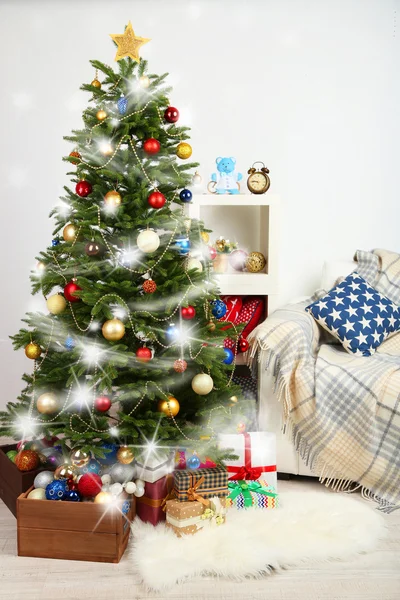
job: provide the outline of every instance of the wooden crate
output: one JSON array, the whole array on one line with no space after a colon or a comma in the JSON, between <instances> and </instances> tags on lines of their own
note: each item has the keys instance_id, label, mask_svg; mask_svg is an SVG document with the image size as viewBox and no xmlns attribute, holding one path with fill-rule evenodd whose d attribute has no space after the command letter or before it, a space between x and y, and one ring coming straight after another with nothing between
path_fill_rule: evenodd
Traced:
<instances>
[{"instance_id":1,"label":"wooden crate","mask_svg":"<svg viewBox=\"0 0 400 600\"><path fill-rule=\"evenodd\" d=\"M17 539L19 556L118 563L123 555L128 543L130 532L130 524L136 513L135 497L130 497L130 510L125 516L117 508L91 502L71 502L28 499L29 489L17 499Z\"/></svg>"},{"instance_id":2,"label":"wooden crate","mask_svg":"<svg viewBox=\"0 0 400 600\"><path fill-rule=\"evenodd\" d=\"M4 445L0 447L0 497L15 517L17 513L16 505L18 497L33 485L34 479L38 472L44 470L44 467L40 467L39 469L26 472L19 471L15 464L5 454L11 450L16 450L16 444Z\"/></svg>"}]
</instances>

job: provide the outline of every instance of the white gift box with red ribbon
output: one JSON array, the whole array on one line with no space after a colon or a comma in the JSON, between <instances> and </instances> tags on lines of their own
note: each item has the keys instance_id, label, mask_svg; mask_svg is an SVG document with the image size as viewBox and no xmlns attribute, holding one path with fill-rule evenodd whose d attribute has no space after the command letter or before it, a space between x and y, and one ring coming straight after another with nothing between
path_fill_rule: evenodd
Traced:
<instances>
[{"instance_id":1,"label":"white gift box with red ribbon","mask_svg":"<svg viewBox=\"0 0 400 600\"><path fill-rule=\"evenodd\" d=\"M224 461L230 480L256 480L261 479L277 489L276 450L276 434L268 432L248 432L241 434L218 434L218 444L220 448L232 449L232 453L240 457L236 460Z\"/></svg>"}]
</instances>

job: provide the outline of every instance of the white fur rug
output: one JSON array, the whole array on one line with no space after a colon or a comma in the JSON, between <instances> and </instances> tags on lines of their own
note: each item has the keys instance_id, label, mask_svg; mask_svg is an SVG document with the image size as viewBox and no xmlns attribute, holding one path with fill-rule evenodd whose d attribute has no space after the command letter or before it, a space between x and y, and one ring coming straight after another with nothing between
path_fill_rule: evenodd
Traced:
<instances>
[{"instance_id":1,"label":"white fur rug","mask_svg":"<svg viewBox=\"0 0 400 600\"><path fill-rule=\"evenodd\" d=\"M323 494L316 492L289 493L280 494L280 507L274 510L256 510L239 511L229 509L226 524L215 528L206 528L191 536L177 538L173 532L162 524L154 527L136 519L132 526L133 539L130 545L129 555L142 582L148 588L161 591L191 576L203 574L211 574L239 580L249 576L258 577L270 573L272 569L286 568L306 562L326 561L334 559L349 560L357 553L371 551L378 540L385 535L384 519L375 506L351 496L333 493Z\"/></svg>"}]
</instances>

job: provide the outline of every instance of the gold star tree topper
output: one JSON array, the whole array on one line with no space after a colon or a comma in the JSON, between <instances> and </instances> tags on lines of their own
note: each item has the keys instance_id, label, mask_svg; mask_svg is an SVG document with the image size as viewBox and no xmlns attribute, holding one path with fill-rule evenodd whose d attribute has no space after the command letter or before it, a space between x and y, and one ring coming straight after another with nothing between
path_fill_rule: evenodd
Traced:
<instances>
[{"instance_id":1,"label":"gold star tree topper","mask_svg":"<svg viewBox=\"0 0 400 600\"><path fill-rule=\"evenodd\" d=\"M123 34L110 34L110 36L117 45L118 47L117 53L114 60L118 61L124 58L128 57L140 63L139 49L140 51L141 46L150 41L150 39L136 36L133 29L130 20Z\"/></svg>"}]
</instances>

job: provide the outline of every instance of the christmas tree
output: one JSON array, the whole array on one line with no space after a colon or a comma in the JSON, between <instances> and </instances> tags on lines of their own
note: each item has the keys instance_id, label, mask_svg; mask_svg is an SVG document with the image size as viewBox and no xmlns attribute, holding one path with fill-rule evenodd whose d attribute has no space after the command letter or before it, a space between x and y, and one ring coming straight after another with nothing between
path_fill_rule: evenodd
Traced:
<instances>
[{"instance_id":1,"label":"christmas tree","mask_svg":"<svg viewBox=\"0 0 400 600\"><path fill-rule=\"evenodd\" d=\"M130 23L122 35L112 36L117 46L117 71L96 60L90 62L97 73L93 81L81 87L89 96L88 108L83 112L83 127L65 138L75 147L65 159L73 169L69 174L74 185L66 187L61 206L51 211L56 223L53 242L37 257L37 268L32 274L33 293L44 294L44 312L26 314L25 325L12 339L16 349L25 348L26 355L34 361L33 373L23 375L26 386L17 402L10 402L1 417L1 433L21 440L61 435L65 449L77 448L104 458L105 444L112 442L138 448L184 444L191 449L218 460L222 457L216 447L212 416L218 416L217 422L238 409L237 421L243 421L239 399L241 389L231 383L235 367L234 353L223 348L223 338L239 336L235 327L223 332L226 322L217 321L225 312L213 279L207 246L209 236L202 223L187 219L183 206L193 198L189 188L195 163L186 162L193 152L188 142L188 127L178 125L179 111L168 103L171 90L166 84L167 73L160 76L147 72L147 62L139 57L138 49L149 40L135 36Z\"/></svg>"}]
</instances>

